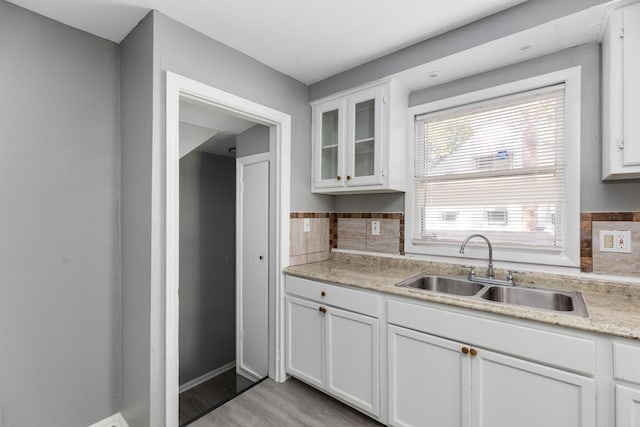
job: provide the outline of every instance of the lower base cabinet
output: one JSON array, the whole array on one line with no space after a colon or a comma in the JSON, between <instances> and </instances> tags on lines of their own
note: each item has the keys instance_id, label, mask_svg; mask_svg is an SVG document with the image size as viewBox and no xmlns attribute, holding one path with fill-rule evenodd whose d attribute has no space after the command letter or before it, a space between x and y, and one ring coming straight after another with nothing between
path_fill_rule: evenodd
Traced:
<instances>
[{"instance_id":1,"label":"lower base cabinet","mask_svg":"<svg viewBox=\"0 0 640 427\"><path fill-rule=\"evenodd\" d=\"M620 385L616 385L616 427L640 427L640 389Z\"/></svg>"},{"instance_id":2,"label":"lower base cabinet","mask_svg":"<svg viewBox=\"0 0 640 427\"><path fill-rule=\"evenodd\" d=\"M377 418L380 414L379 371L379 319L316 302L287 296L286 302L287 312L286 334L287 342L287 356L286 360L287 372L293 376L317 387Z\"/></svg>"},{"instance_id":3,"label":"lower base cabinet","mask_svg":"<svg viewBox=\"0 0 640 427\"><path fill-rule=\"evenodd\" d=\"M389 423L394 426L501 427L595 427L595 389L593 379L528 361L400 327L388 325L389 362Z\"/></svg>"}]
</instances>

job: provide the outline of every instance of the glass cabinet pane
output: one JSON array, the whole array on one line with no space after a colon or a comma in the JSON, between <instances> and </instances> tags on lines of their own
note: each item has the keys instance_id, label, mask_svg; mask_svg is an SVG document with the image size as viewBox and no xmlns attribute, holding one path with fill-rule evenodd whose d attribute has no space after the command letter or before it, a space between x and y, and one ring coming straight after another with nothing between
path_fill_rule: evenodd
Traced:
<instances>
[{"instance_id":1,"label":"glass cabinet pane","mask_svg":"<svg viewBox=\"0 0 640 427\"><path fill-rule=\"evenodd\" d=\"M322 114L321 134L321 179L335 179L338 174L338 149L339 127L339 111L337 110L327 111Z\"/></svg>"},{"instance_id":2,"label":"glass cabinet pane","mask_svg":"<svg viewBox=\"0 0 640 427\"><path fill-rule=\"evenodd\" d=\"M370 176L374 175L375 145L375 99L365 101L355 104L355 121L354 176Z\"/></svg>"}]
</instances>

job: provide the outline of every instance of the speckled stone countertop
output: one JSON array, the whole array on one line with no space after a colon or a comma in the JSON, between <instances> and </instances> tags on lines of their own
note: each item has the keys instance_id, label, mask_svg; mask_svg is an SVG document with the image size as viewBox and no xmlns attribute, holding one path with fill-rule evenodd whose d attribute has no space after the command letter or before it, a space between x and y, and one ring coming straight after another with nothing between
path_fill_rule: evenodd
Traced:
<instances>
[{"instance_id":1,"label":"speckled stone countertop","mask_svg":"<svg viewBox=\"0 0 640 427\"><path fill-rule=\"evenodd\" d=\"M329 261L286 267L284 272L290 275L320 281L372 290L390 294L484 311L589 331L602 333L631 339L640 340L640 284L605 281L595 279L529 272L516 276L517 285L578 291L582 292L589 314L588 318L542 310L501 304L470 298L398 287L394 285L425 271L432 274L465 277L469 270L459 265L431 262L405 258L396 258L333 252ZM506 271L496 269L496 277L506 277ZM478 275L484 274L482 269L478 269Z\"/></svg>"}]
</instances>

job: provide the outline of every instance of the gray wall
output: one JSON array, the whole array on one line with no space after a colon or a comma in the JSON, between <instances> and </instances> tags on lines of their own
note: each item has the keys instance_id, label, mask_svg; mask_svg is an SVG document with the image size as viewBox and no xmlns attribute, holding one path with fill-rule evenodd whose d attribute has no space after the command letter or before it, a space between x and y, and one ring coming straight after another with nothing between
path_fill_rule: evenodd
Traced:
<instances>
[{"instance_id":1,"label":"gray wall","mask_svg":"<svg viewBox=\"0 0 640 427\"><path fill-rule=\"evenodd\" d=\"M640 210L640 181L603 183L601 179L601 140L600 63L600 46L596 43L591 43L482 74L421 91L412 93L410 97L410 106L416 105L489 87L579 65L582 69L581 136L581 181L580 185L581 211L621 211Z\"/></svg>"},{"instance_id":2,"label":"gray wall","mask_svg":"<svg viewBox=\"0 0 640 427\"><path fill-rule=\"evenodd\" d=\"M158 74L165 70L169 70L217 88L270 107L290 115L292 120L291 175L291 211L328 211L334 205L332 196L310 194L311 178L309 171L311 164L310 128L311 116L308 98L307 86L219 42L205 36L156 11L154 12L156 25L156 42L160 51L160 61ZM157 95L163 100L164 94L162 89ZM164 122L157 130L163 132ZM164 101L160 104L164 109Z\"/></svg>"},{"instance_id":3,"label":"gray wall","mask_svg":"<svg viewBox=\"0 0 640 427\"><path fill-rule=\"evenodd\" d=\"M150 394L151 382L150 375L151 259L152 195L153 95L154 86L153 75L153 13L148 15L121 43L121 79L122 199L121 212L122 248L122 412L131 427L150 426Z\"/></svg>"},{"instance_id":4,"label":"gray wall","mask_svg":"<svg viewBox=\"0 0 640 427\"><path fill-rule=\"evenodd\" d=\"M180 383L183 384L235 360L235 159L193 151L180 160L180 325Z\"/></svg>"},{"instance_id":5,"label":"gray wall","mask_svg":"<svg viewBox=\"0 0 640 427\"><path fill-rule=\"evenodd\" d=\"M358 195L343 195L335 196L335 203L334 212L404 212L404 193L382 193L384 194Z\"/></svg>"},{"instance_id":6,"label":"gray wall","mask_svg":"<svg viewBox=\"0 0 640 427\"><path fill-rule=\"evenodd\" d=\"M118 204L119 196L119 50L117 45L7 3L0 0L0 190L1 197L0 224L0 424L15 427L51 426L55 427L86 426L119 411L120 365L120 301Z\"/></svg>"},{"instance_id":7,"label":"gray wall","mask_svg":"<svg viewBox=\"0 0 640 427\"><path fill-rule=\"evenodd\" d=\"M123 325L123 413L132 427L161 425L164 415L163 350L164 344L164 286L162 260L163 243L162 234L164 195L163 181L164 143L165 71L169 70L220 89L265 105L292 116L291 210L328 211L333 207L333 197L310 194L310 108L307 101L307 87L251 58L201 34L153 10L122 44L122 142L123 150L122 177L123 199L122 207L123 309L122 319Z\"/></svg>"},{"instance_id":8,"label":"gray wall","mask_svg":"<svg viewBox=\"0 0 640 427\"><path fill-rule=\"evenodd\" d=\"M261 125L257 125L236 136L236 146L237 150L236 153L237 157L242 157L255 154L269 152L270 148L269 141L270 143L270 131L269 127Z\"/></svg>"}]
</instances>

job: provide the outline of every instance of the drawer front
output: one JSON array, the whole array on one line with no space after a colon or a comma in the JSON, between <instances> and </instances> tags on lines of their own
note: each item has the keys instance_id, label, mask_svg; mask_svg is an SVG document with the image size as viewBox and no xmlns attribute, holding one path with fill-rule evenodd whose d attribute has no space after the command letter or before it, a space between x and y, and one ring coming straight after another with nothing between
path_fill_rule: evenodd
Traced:
<instances>
[{"instance_id":1,"label":"drawer front","mask_svg":"<svg viewBox=\"0 0 640 427\"><path fill-rule=\"evenodd\" d=\"M614 377L619 380L622 380L640 384L640 347L616 342L613 344L614 366Z\"/></svg>"},{"instance_id":2,"label":"drawer front","mask_svg":"<svg viewBox=\"0 0 640 427\"><path fill-rule=\"evenodd\" d=\"M286 276L286 293L308 299L321 304L325 304L359 313L375 317L379 317L379 297L373 294L368 293L352 289L323 283L292 276Z\"/></svg>"},{"instance_id":3,"label":"drawer front","mask_svg":"<svg viewBox=\"0 0 640 427\"><path fill-rule=\"evenodd\" d=\"M588 375L593 375L595 371L595 343L590 340L548 331L540 330L469 315L389 299L387 306L388 323L443 337L472 345L505 353Z\"/></svg>"}]
</instances>

